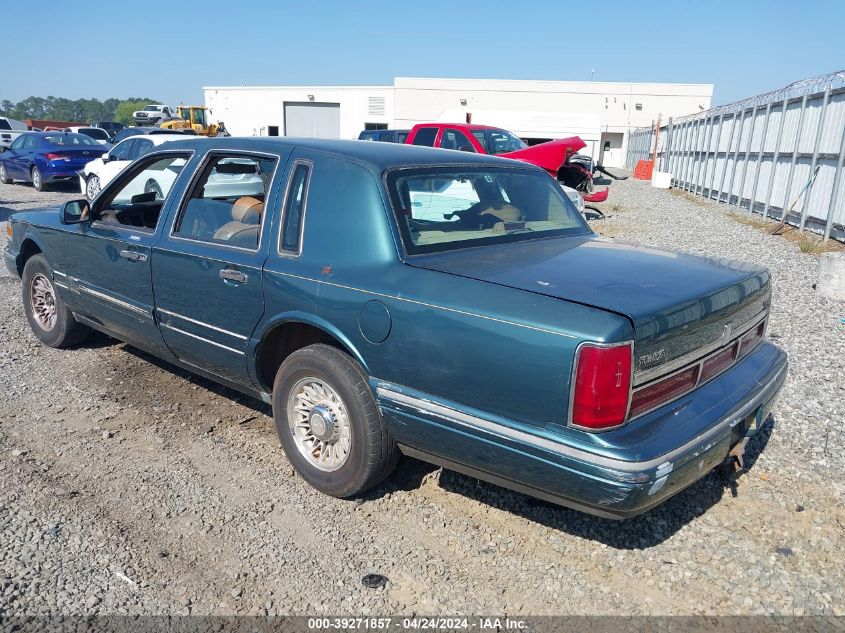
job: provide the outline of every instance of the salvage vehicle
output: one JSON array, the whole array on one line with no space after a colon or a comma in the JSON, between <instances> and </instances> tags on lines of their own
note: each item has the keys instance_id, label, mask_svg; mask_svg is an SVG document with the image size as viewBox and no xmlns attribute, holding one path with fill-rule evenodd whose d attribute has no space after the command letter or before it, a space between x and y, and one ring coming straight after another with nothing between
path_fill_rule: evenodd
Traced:
<instances>
[{"instance_id":1,"label":"salvage vehicle","mask_svg":"<svg viewBox=\"0 0 845 633\"><path fill-rule=\"evenodd\" d=\"M140 110L133 112L132 118L135 124L139 126L155 125L160 122L175 117L174 110L169 106L161 104L149 104Z\"/></svg>"},{"instance_id":2,"label":"salvage vehicle","mask_svg":"<svg viewBox=\"0 0 845 633\"><path fill-rule=\"evenodd\" d=\"M107 148L89 136L65 131L57 132L28 132L18 137L7 151L0 154L0 183L8 184L14 181L31 182L35 191L41 191L49 185L58 182L76 179L78 170L82 169L87 162L107 152Z\"/></svg>"},{"instance_id":3,"label":"salvage vehicle","mask_svg":"<svg viewBox=\"0 0 845 633\"><path fill-rule=\"evenodd\" d=\"M80 189L86 196L89 201L94 199L99 193L102 187L106 185L128 165L133 161L151 151L155 147L169 141L181 139L185 137L178 134L157 134L132 136L123 140L112 148L108 153L87 163L79 173L80 183ZM163 192L162 183L162 173L170 176L172 172L165 170L155 178L151 178L145 185L146 190ZM168 188L174 178L168 177L165 184Z\"/></svg>"},{"instance_id":4,"label":"salvage vehicle","mask_svg":"<svg viewBox=\"0 0 845 633\"><path fill-rule=\"evenodd\" d=\"M608 189L594 192L592 171L584 168L577 152L587 146L580 137L575 136L529 146L512 133L500 128L482 125L445 123L425 123L413 126L405 142L409 144L496 155L523 161L539 166L565 185L579 192L586 202L597 203L604 202L608 196Z\"/></svg>"},{"instance_id":5,"label":"salvage vehicle","mask_svg":"<svg viewBox=\"0 0 845 633\"><path fill-rule=\"evenodd\" d=\"M403 453L596 515L620 519L646 511L697 480L727 459L741 462L746 442L767 421L788 369L786 355L765 338L771 295L770 274L758 265L680 254L596 236L547 172L516 160L402 145L308 139L227 138L182 140L163 144L130 165L92 201L74 200L58 209L22 212L11 215L3 261L22 282L23 309L35 335L46 346L61 348L81 343L93 328L186 369L272 404L275 426L289 462L308 483L331 496L354 497L386 478ZM181 164L180 174L162 199L136 191L155 173ZM259 177L243 190L221 197L207 187L217 176L248 172Z\"/></svg>"}]
</instances>

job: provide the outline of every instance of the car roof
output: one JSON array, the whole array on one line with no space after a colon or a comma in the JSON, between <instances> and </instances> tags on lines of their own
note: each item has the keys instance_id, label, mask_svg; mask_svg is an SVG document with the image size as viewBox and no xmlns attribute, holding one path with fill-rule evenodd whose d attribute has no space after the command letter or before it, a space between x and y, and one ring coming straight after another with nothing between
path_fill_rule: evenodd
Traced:
<instances>
[{"instance_id":1,"label":"car roof","mask_svg":"<svg viewBox=\"0 0 845 633\"><path fill-rule=\"evenodd\" d=\"M466 165L486 165L504 167L538 168L524 162L482 154L394 143L374 143L369 141L282 137L227 137L223 138L181 137L167 144L167 149L194 149L198 143L203 143L203 149L237 150L273 153L290 150L295 148L313 150L363 163L379 174L388 168L409 166Z\"/></svg>"},{"instance_id":2,"label":"car roof","mask_svg":"<svg viewBox=\"0 0 845 633\"><path fill-rule=\"evenodd\" d=\"M495 130L502 130L503 128L492 126L476 124L432 122L430 123L425 123L417 125L420 127L446 127L467 130L486 130L490 129Z\"/></svg>"}]
</instances>

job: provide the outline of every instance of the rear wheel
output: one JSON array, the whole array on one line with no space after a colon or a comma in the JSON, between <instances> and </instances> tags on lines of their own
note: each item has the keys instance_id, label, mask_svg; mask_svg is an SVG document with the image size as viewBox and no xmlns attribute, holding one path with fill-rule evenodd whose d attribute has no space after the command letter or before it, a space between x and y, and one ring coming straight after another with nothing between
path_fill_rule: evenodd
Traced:
<instances>
[{"instance_id":1,"label":"rear wheel","mask_svg":"<svg viewBox=\"0 0 845 633\"><path fill-rule=\"evenodd\" d=\"M100 193L101 187L100 180L98 176L94 174L91 174L86 181L86 188L85 190L86 196L89 201L93 201L95 197Z\"/></svg>"},{"instance_id":2,"label":"rear wheel","mask_svg":"<svg viewBox=\"0 0 845 633\"><path fill-rule=\"evenodd\" d=\"M43 191L45 186L43 180L42 174L37 166L33 166L31 169L31 177L33 188L37 191Z\"/></svg>"},{"instance_id":3,"label":"rear wheel","mask_svg":"<svg viewBox=\"0 0 845 633\"><path fill-rule=\"evenodd\" d=\"M78 323L57 292L52 279L52 273L43 254L36 254L29 258L25 264L22 276L22 298L27 319L37 338L45 345L56 348L65 348L76 344L85 339L90 332L89 328Z\"/></svg>"},{"instance_id":4,"label":"rear wheel","mask_svg":"<svg viewBox=\"0 0 845 633\"><path fill-rule=\"evenodd\" d=\"M273 412L276 429L288 459L300 475L312 486L322 492L335 497L350 497L376 485L392 471L398 460L399 453L382 420L363 368L344 352L325 344L314 344L293 353L283 362L276 375L273 391Z\"/></svg>"},{"instance_id":5,"label":"rear wheel","mask_svg":"<svg viewBox=\"0 0 845 633\"><path fill-rule=\"evenodd\" d=\"M0 164L0 183L4 184L8 184L12 183L12 179L8 177L5 166L2 164Z\"/></svg>"}]
</instances>

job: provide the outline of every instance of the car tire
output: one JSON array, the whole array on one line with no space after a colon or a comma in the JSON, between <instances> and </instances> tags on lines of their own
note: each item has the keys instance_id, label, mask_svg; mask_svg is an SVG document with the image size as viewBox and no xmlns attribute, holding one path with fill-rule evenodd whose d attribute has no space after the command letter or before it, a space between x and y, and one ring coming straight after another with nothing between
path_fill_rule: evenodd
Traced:
<instances>
[{"instance_id":1,"label":"car tire","mask_svg":"<svg viewBox=\"0 0 845 633\"><path fill-rule=\"evenodd\" d=\"M288 356L281 365L274 380L272 403L275 426L282 446L291 464L307 483L323 493L340 498L352 497L376 485L391 473L399 459L399 450L389 434L369 386L368 378L361 365L344 352L325 344L315 344L303 348Z\"/></svg>"},{"instance_id":2,"label":"car tire","mask_svg":"<svg viewBox=\"0 0 845 633\"><path fill-rule=\"evenodd\" d=\"M45 189L45 185L43 181L43 177L38 167L37 166L33 166L30 171L33 187L36 191L40 192Z\"/></svg>"},{"instance_id":3,"label":"car tire","mask_svg":"<svg viewBox=\"0 0 845 633\"><path fill-rule=\"evenodd\" d=\"M12 184L12 179L8 177L4 164L0 164L0 183L5 184Z\"/></svg>"},{"instance_id":4,"label":"car tire","mask_svg":"<svg viewBox=\"0 0 845 633\"><path fill-rule=\"evenodd\" d=\"M59 295L52 279L52 273L43 254L36 254L29 258L25 264L22 276L22 296L26 317L37 338L46 346L56 348L66 348L82 342L90 333L90 329L76 321L73 315Z\"/></svg>"},{"instance_id":5,"label":"car tire","mask_svg":"<svg viewBox=\"0 0 845 633\"><path fill-rule=\"evenodd\" d=\"M86 180L85 194L87 199L92 202L97 195L98 195L101 189L100 181L99 177L95 174L90 174Z\"/></svg>"}]
</instances>

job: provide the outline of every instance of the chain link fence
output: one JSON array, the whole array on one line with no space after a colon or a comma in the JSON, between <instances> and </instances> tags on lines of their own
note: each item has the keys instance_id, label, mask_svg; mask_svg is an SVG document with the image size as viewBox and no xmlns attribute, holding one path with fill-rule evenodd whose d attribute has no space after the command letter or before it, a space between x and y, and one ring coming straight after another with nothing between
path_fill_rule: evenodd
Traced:
<instances>
[{"instance_id":1,"label":"chain link fence","mask_svg":"<svg viewBox=\"0 0 845 633\"><path fill-rule=\"evenodd\" d=\"M786 215L786 223L823 234L826 241L830 236L845 241L845 177L842 170L845 153L845 70L793 83L781 89L684 117L662 121L658 135L654 126L630 132L626 162L627 169L633 170L639 160L651 160L657 138L657 159L655 170L671 172L673 186L701 196L780 220Z\"/></svg>"}]
</instances>

